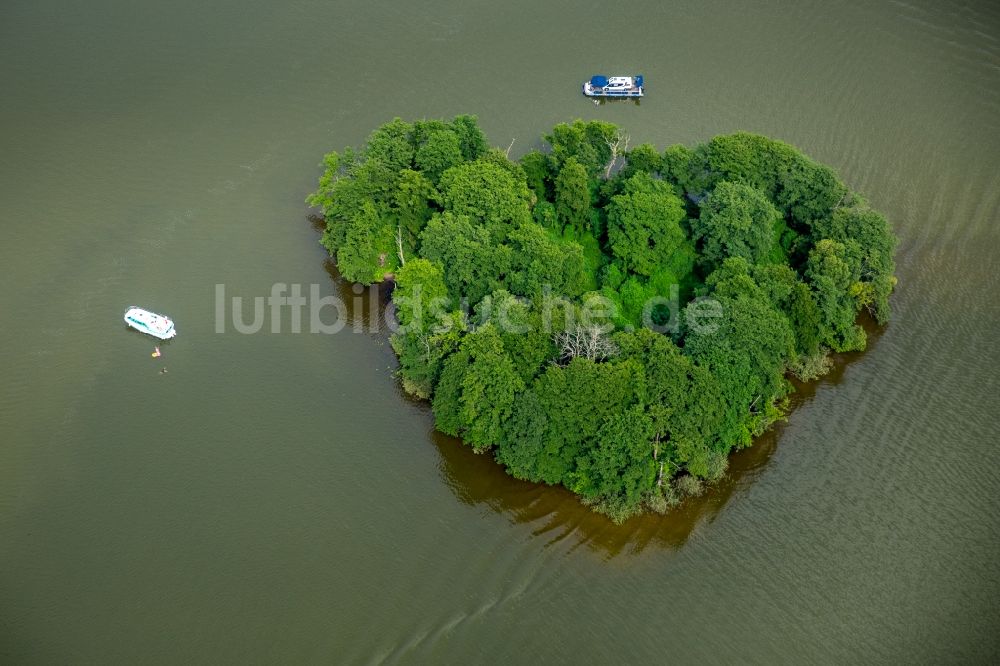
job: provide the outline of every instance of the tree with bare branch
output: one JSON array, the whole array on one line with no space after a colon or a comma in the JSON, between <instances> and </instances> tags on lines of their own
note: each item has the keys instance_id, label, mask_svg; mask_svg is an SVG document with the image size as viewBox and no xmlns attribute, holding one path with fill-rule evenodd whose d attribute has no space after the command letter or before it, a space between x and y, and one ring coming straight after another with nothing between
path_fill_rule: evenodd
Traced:
<instances>
[{"instance_id":1,"label":"tree with bare branch","mask_svg":"<svg viewBox=\"0 0 1000 666\"><path fill-rule=\"evenodd\" d=\"M554 336L554 341L560 351L559 364L565 365L575 358L585 358L597 362L603 361L618 354L618 349L614 342L607 336L602 327L596 325L584 326L577 325L571 330L558 333Z\"/></svg>"},{"instance_id":2,"label":"tree with bare branch","mask_svg":"<svg viewBox=\"0 0 1000 666\"><path fill-rule=\"evenodd\" d=\"M619 157L623 158L623 163L628 150L628 145L630 138L629 134L623 130L618 129L612 137L604 139L610 151L610 158L605 170L605 179L609 179L612 171Z\"/></svg>"},{"instance_id":3,"label":"tree with bare branch","mask_svg":"<svg viewBox=\"0 0 1000 666\"><path fill-rule=\"evenodd\" d=\"M400 259L400 266L405 266L405 260L403 246L402 229L402 225L397 225L396 236L395 238L397 246L399 261Z\"/></svg>"}]
</instances>

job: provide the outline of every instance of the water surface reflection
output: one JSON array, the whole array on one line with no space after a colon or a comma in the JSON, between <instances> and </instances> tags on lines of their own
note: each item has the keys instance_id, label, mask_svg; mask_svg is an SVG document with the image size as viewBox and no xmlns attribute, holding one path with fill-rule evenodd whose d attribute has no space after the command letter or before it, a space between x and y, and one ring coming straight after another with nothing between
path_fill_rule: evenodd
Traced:
<instances>
[{"instance_id":1,"label":"water surface reflection","mask_svg":"<svg viewBox=\"0 0 1000 666\"><path fill-rule=\"evenodd\" d=\"M431 438L440 455L442 476L458 499L469 505L483 505L510 518L513 523L531 526L533 534L551 545L571 539L573 548L583 546L599 552L609 559L625 553L637 554L650 547L675 549L684 545L696 529L713 521L727 503L759 478L771 461L787 422L780 422L746 449L732 453L727 475L700 496L688 499L666 515L650 514L634 517L619 526L583 505L566 489L521 481L510 477L490 454L477 454L458 439L430 429ZM377 284L362 289L341 278L334 262L327 257L324 265L337 294L346 305L349 325L357 321L365 322L365 330L378 339L395 362L387 341L389 334L383 324L392 289L392 283ZM847 368L865 352L834 355L833 369L818 381L807 383L792 380L796 390L790 398L789 418L793 418L798 407L811 401L820 388L839 385L843 381ZM868 350L876 346L883 332L869 316L861 321L868 335ZM405 394L397 382L397 393L401 400L421 405L432 423L430 406ZM320 233L325 226L321 217L311 216L310 223ZM379 329L373 332L368 326L373 321L380 322Z\"/></svg>"}]
</instances>

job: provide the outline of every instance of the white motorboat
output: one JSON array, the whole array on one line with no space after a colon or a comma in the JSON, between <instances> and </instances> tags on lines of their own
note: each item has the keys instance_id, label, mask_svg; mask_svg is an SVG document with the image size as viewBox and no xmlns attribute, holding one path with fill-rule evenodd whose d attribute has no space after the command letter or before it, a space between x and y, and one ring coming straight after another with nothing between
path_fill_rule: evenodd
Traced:
<instances>
[{"instance_id":1,"label":"white motorboat","mask_svg":"<svg viewBox=\"0 0 1000 666\"><path fill-rule=\"evenodd\" d=\"M174 323L170 318L144 309L136 306L130 306L124 314L124 321L129 327L163 340L173 338L177 333Z\"/></svg>"}]
</instances>

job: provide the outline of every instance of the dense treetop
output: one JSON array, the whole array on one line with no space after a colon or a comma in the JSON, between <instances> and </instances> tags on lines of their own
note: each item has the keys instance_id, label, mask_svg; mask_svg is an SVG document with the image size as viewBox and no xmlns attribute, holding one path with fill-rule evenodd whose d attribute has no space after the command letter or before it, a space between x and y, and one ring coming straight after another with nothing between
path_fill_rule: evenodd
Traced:
<instances>
[{"instance_id":1,"label":"dense treetop","mask_svg":"<svg viewBox=\"0 0 1000 666\"><path fill-rule=\"evenodd\" d=\"M617 521L646 508L663 511L725 473L729 452L747 445L783 414L792 376L809 381L829 369L829 353L864 349L867 337L857 318L866 311L881 325L888 321L896 241L886 220L846 187L832 171L787 144L748 132L721 136L693 148L678 145L661 152L647 143L628 150L628 136L612 124L598 121L559 124L544 139L544 147L514 160L488 145L473 116L458 116L450 122L392 120L372 133L363 149L327 154L319 186L308 202L323 209L327 225L322 241L346 279L366 284L392 278L399 329L392 337L406 391L431 401L438 429L461 438L478 451L489 451L517 478L565 486Z\"/></svg>"}]
</instances>

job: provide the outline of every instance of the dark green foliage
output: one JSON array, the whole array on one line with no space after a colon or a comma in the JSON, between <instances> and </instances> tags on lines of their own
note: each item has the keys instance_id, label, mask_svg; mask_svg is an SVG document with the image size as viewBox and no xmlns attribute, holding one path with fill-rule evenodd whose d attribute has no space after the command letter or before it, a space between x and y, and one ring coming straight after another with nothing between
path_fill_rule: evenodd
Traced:
<instances>
[{"instance_id":1,"label":"dark green foliage","mask_svg":"<svg viewBox=\"0 0 1000 666\"><path fill-rule=\"evenodd\" d=\"M614 256L628 271L648 277L654 274L660 266L668 263L687 241L680 225L685 213L681 203L667 183L651 179L647 174L639 174L626 181L623 194L614 196L607 209L608 221L608 241Z\"/></svg>"},{"instance_id":2,"label":"dark green foliage","mask_svg":"<svg viewBox=\"0 0 1000 666\"><path fill-rule=\"evenodd\" d=\"M765 259L774 244L775 223L780 221L781 215L762 192L744 184L720 181L715 188L700 204L701 216L691 222L693 236L702 243L701 255L705 264L710 270L729 257L741 257L752 263L759 263Z\"/></svg>"},{"instance_id":3,"label":"dark green foliage","mask_svg":"<svg viewBox=\"0 0 1000 666\"><path fill-rule=\"evenodd\" d=\"M848 191L828 166L818 164L789 146L782 144L783 152L785 156L784 168L779 175L779 188L775 202L792 219L804 225L814 225L829 217L832 211L847 197Z\"/></svg>"},{"instance_id":4,"label":"dark green foliage","mask_svg":"<svg viewBox=\"0 0 1000 666\"><path fill-rule=\"evenodd\" d=\"M562 228L569 227L579 233L584 231L588 226L590 218L591 202L587 173L585 169L574 157L570 157L563 163L555 183L555 203L557 218Z\"/></svg>"},{"instance_id":5,"label":"dark green foliage","mask_svg":"<svg viewBox=\"0 0 1000 666\"><path fill-rule=\"evenodd\" d=\"M523 224L531 219L529 206L530 192L523 180L516 181L510 170L491 160L481 159L474 162L463 163L444 172L439 184L440 198L446 210L461 216L466 216L489 231L494 240L503 240L511 227Z\"/></svg>"},{"instance_id":6,"label":"dark green foliage","mask_svg":"<svg viewBox=\"0 0 1000 666\"><path fill-rule=\"evenodd\" d=\"M483 299L476 307L477 320L479 324L492 323L499 333L504 348L512 360L519 375L526 384L531 382L540 371L544 364L554 358L556 351L551 335L545 331L540 313L532 307L531 302L516 297L505 291L497 291Z\"/></svg>"},{"instance_id":7,"label":"dark green foliage","mask_svg":"<svg viewBox=\"0 0 1000 666\"><path fill-rule=\"evenodd\" d=\"M470 115L459 115L454 118L451 124L453 130L459 138L459 144L464 160L471 161L476 159L485 154L489 147L485 136L479 127L476 116Z\"/></svg>"},{"instance_id":8,"label":"dark green foliage","mask_svg":"<svg viewBox=\"0 0 1000 666\"><path fill-rule=\"evenodd\" d=\"M627 153L626 164L622 171L621 175L626 178L630 177L636 173L659 174L663 168L663 161L661 156L658 152L655 147L650 144L642 144Z\"/></svg>"},{"instance_id":9,"label":"dark green foliage","mask_svg":"<svg viewBox=\"0 0 1000 666\"><path fill-rule=\"evenodd\" d=\"M474 224L468 216L455 214L449 211L432 218L421 235L421 256L443 267L446 283L451 294L456 300L464 298L475 304L488 293L501 287L501 277L509 272L512 258L506 247L494 245L487 228Z\"/></svg>"},{"instance_id":10,"label":"dark green foliage","mask_svg":"<svg viewBox=\"0 0 1000 666\"><path fill-rule=\"evenodd\" d=\"M613 140L618 128L610 123L599 121L587 121L577 120L570 124L562 123L555 126L551 134L544 138L552 147L551 156L557 170L561 168L565 161L571 157L584 167L591 177L596 177L605 167L611 159L611 149L608 142Z\"/></svg>"},{"instance_id":11,"label":"dark green foliage","mask_svg":"<svg viewBox=\"0 0 1000 666\"><path fill-rule=\"evenodd\" d=\"M594 503L613 518L620 521L637 512L643 501L654 486L657 472L657 464L652 456L653 446L651 442L653 428L651 420L642 407L637 405L609 416L603 423L596 436L596 443L577 459L577 466L567 486L587 501Z\"/></svg>"},{"instance_id":12,"label":"dark green foliage","mask_svg":"<svg viewBox=\"0 0 1000 666\"><path fill-rule=\"evenodd\" d=\"M533 218L536 223L546 229L557 232L561 229L560 225L554 204L545 200L541 200L536 203L533 212Z\"/></svg>"},{"instance_id":13,"label":"dark green foliage","mask_svg":"<svg viewBox=\"0 0 1000 666\"><path fill-rule=\"evenodd\" d=\"M531 389L519 398L505 436L497 452L498 459L509 467L511 473L519 478L553 484L565 483L570 486L586 483L586 474L578 468L578 462L594 445L603 422L622 410L641 403L643 392L642 368L633 362L614 364L595 363L583 358L576 358L567 367L551 366L536 379Z\"/></svg>"},{"instance_id":14,"label":"dark green foliage","mask_svg":"<svg viewBox=\"0 0 1000 666\"><path fill-rule=\"evenodd\" d=\"M644 368L647 400L653 446L653 458L659 471L669 479L675 471L685 467L691 473L701 477L709 476L709 465L713 450L719 446L717 439L719 426L725 406L718 383L706 368L695 364L676 347L670 339L643 328L631 333L620 334L616 339L621 351L621 358L635 360Z\"/></svg>"},{"instance_id":15,"label":"dark green foliage","mask_svg":"<svg viewBox=\"0 0 1000 666\"><path fill-rule=\"evenodd\" d=\"M435 416L443 432L462 437L478 451L486 450L501 441L503 425L509 418L516 395L523 390L524 384L503 344L501 337L493 326L487 325L464 337L458 351L447 359L433 402Z\"/></svg>"},{"instance_id":16,"label":"dark green foliage","mask_svg":"<svg viewBox=\"0 0 1000 666\"><path fill-rule=\"evenodd\" d=\"M434 211L432 204L437 197L437 193L431 181L417 171L407 169L400 172L400 176L394 196L392 210L406 242L408 251L416 251L419 235Z\"/></svg>"},{"instance_id":17,"label":"dark green foliage","mask_svg":"<svg viewBox=\"0 0 1000 666\"><path fill-rule=\"evenodd\" d=\"M536 297L547 285L560 294L579 296L585 285L583 248L572 242L557 243L539 226L530 223L512 228L502 243L495 242L486 227L476 225L469 217L446 212L431 219L421 236L421 255L444 267L445 281L452 296L475 305L490 291L505 289L518 296Z\"/></svg>"},{"instance_id":18,"label":"dark green foliage","mask_svg":"<svg viewBox=\"0 0 1000 666\"><path fill-rule=\"evenodd\" d=\"M546 150L528 152L518 163L488 144L471 115L451 120L392 121L372 132L364 149L327 154L318 187L307 201L322 209L327 225L322 241L346 279L367 283L394 278L393 302L400 327L391 337L406 392L431 401L437 428L495 456L515 477L567 487L617 522L648 508L662 513L724 475L730 450L748 445L783 414L791 386L786 374L809 381L830 369L830 352L863 349L866 337L856 318L865 309L881 323L888 320L896 241L886 220L845 187L833 171L781 142L747 132L717 137L695 148L672 146L661 154L647 143L630 150L613 174L624 135L611 123L579 120L553 127Z\"/></svg>"},{"instance_id":19,"label":"dark green foliage","mask_svg":"<svg viewBox=\"0 0 1000 666\"><path fill-rule=\"evenodd\" d=\"M691 163L694 155L692 150L685 146L677 144L666 149L661 161L661 172L666 180L682 190L689 190L688 185L692 170Z\"/></svg>"},{"instance_id":20,"label":"dark green foliage","mask_svg":"<svg viewBox=\"0 0 1000 666\"><path fill-rule=\"evenodd\" d=\"M463 156L458 136L449 128L442 128L430 133L426 139L419 147L416 152L414 162L416 167L433 183L437 183L445 171L463 161Z\"/></svg>"},{"instance_id":21,"label":"dark green foliage","mask_svg":"<svg viewBox=\"0 0 1000 666\"><path fill-rule=\"evenodd\" d=\"M784 377L785 365L795 357L795 339L789 320L774 305L749 274L739 269L748 267L743 259L728 259L722 269L730 274L708 282L715 285L713 296L721 305L722 315L713 326L701 327L690 326L684 338L684 352L713 375L718 382L726 406L718 436L725 448L749 446L752 436L758 435L779 416L778 401L787 393L788 385ZM689 305L687 316L691 315L693 305Z\"/></svg>"},{"instance_id":22,"label":"dark green foliage","mask_svg":"<svg viewBox=\"0 0 1000 666\"><path fill-rule=\"evenodd\" d=\"M531 151L521 158L520 163L525 173L527 185L535 194L539 202L552 201L553 195L552 174L549 157L538 151Z\"/></svg>"}]
</instances>

